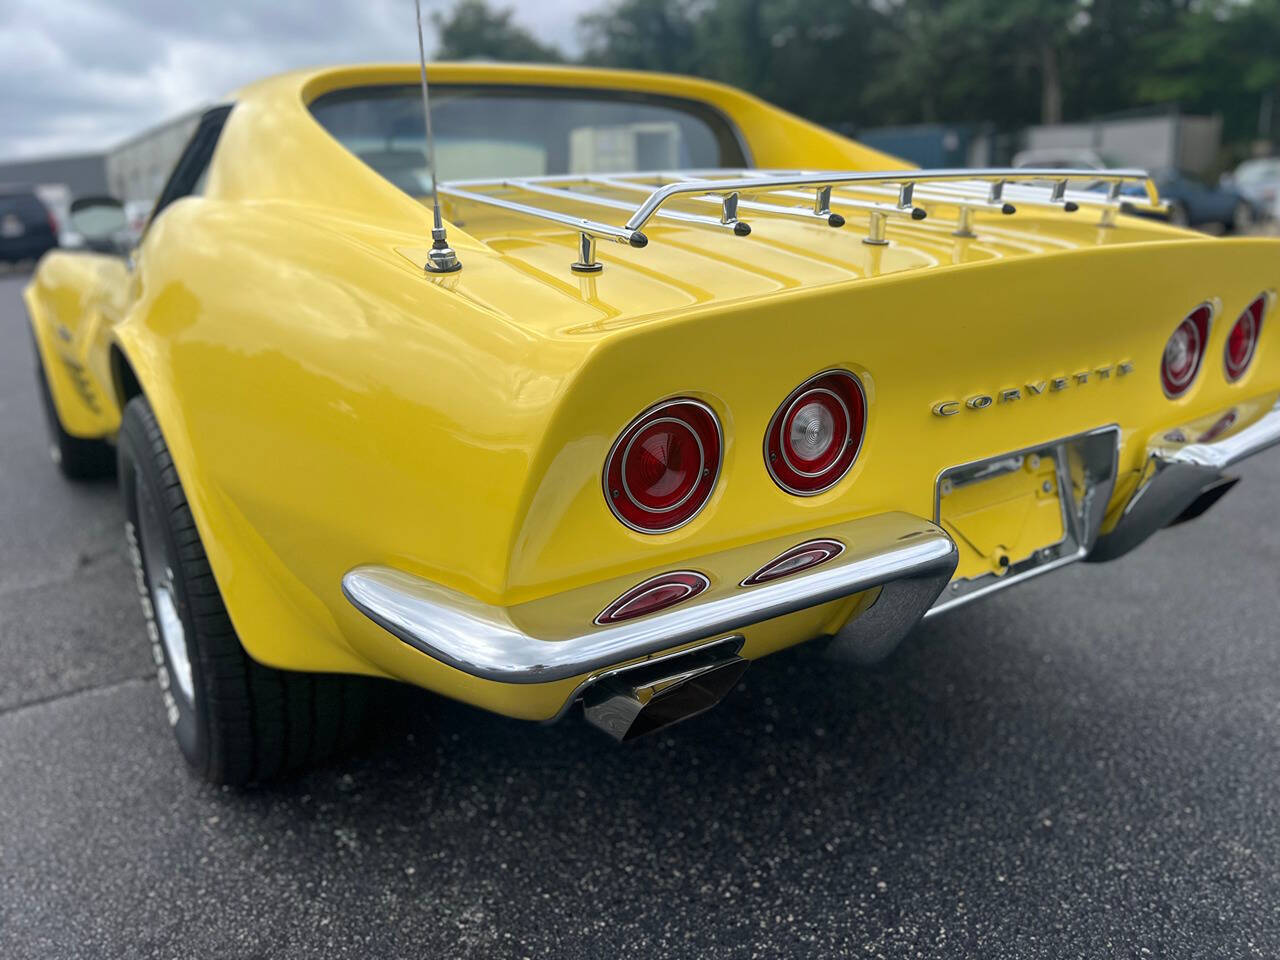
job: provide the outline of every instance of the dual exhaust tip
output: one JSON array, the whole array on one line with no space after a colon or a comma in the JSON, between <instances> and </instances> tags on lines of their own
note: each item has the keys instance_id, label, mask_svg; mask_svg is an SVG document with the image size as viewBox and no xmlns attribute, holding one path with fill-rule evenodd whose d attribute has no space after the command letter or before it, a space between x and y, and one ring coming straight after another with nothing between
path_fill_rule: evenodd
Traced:
<instances>
[{"instance_id":1,"label":"dual exhaust tip","mask_svg":"<svg viewBox=\"0 0 1280 960\"><path fill-rule=\"evenodd\" d=\"M735 636L609 672L599 678L583 693L584 715L588 721L620 742L627 742L703 713L718 704L736 685L750 662L738 655L745 638Z\"/></svg>"}]
</instances>

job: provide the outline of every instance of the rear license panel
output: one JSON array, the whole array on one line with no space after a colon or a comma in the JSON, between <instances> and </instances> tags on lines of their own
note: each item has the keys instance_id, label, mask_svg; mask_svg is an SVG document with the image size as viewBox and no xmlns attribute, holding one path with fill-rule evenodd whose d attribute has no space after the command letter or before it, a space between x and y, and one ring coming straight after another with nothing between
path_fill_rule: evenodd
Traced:
<instances>
[{"instance_id":1,"label":"rear license panel","mask_svg":"<svg viewBox=\"0 0 1280 960\"><path fill-rule=\"evenodd\" d=\"M932 614L1084 557L1095 542L1115 484L1120 432L1115 425L944 470L935 483L935 521L955 540L960 556L955 576L931 609Z\"/></svg>"}]
</instances>

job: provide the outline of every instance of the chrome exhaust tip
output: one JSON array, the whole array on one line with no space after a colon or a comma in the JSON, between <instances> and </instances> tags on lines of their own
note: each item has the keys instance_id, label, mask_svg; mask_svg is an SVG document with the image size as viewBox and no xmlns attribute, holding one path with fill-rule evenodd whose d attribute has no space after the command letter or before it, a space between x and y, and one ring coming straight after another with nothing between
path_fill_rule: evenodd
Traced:
<instances>
[{"instance_id":1,"label":"chrome exhaust tip","mask_svg":"<svg viewBox=\"0 0 1280 960\"><path fill-rule=\"evenodd\" d=\"M582 694L586 720L620 742L627 742L703 713L717 704L732 690L747 668L749 661L737 655L745 638L735 636L602 674Z\"/></svg>"}]
</instances>

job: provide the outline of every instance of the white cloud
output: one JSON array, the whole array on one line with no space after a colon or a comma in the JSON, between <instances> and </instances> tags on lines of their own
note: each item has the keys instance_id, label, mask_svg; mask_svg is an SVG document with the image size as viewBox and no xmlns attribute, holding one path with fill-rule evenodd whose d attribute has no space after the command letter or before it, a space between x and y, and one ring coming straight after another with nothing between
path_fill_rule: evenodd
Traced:
<instances>
[{"instance_id":1,"label":"white cloud","mask_svg":"<svg viewBox=\"0 0 1280 960\"><path fill-rule=\"evenodd\" d=\"M175 0L5 0L0 7L0 118L0 159L99 150L164 119L220 97L249 82L294 67L329 63L415 60L412 0L217 0L213 4ZM576 22L580 13L599 6L603 0L498 0L492 5L513 7L516 20L542 40L570 52L577 52ZM451 0L424 0L424 14L448 10Z\"/></svg>"}]
</instances>

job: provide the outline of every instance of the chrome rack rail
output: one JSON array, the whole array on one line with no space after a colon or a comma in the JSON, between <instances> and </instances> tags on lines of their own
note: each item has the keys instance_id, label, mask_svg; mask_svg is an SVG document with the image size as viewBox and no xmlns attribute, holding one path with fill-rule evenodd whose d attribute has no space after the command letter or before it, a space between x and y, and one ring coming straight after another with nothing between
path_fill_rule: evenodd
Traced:
<instances>
[{"instance_id":1,"label":"chrome rack rail","mask_svg":"<svg viewBox=\"0 0 1280 960\"><path fill-rule=\"evenodd\" d=\"M839 228L847 221L836 209L866 214L868 226L863 243L880 246L888 243L887 224L890 218L926 219L926 205L939 204L957 208L955 236L974 237L974 213L981 211L1012 215L1019 204L1056 209L1069 213L1085 208L1101 210L1100 227L1113 227L1123 206L1155 211L1164 209L1146 171L1134 169L1091 170L1016 168L882 171L836 171L720 169L579 175L575 174L440 182L438 192L454 200L473 202L569 227L579 233L578 260L570 265L576 273L596 273L603 268L596 256L596 240L610 240L642 249L649 241L642 229L654 218L724 229L737 236L748 236L753 228L738 215L746 209L774 216L801 217ZM629 216L621 226L510 198L511 193L627 212ZM719 206L719 216L666 208L668 203L679 200ZM1141 184L1146 195L1123 194L1124 186ZM806 200L806 206L786 205L763 198ZM646 194L638 206L617 194ZM1094 188L1072 188L1082 181Z\"/></svg>"}]
</instances>

